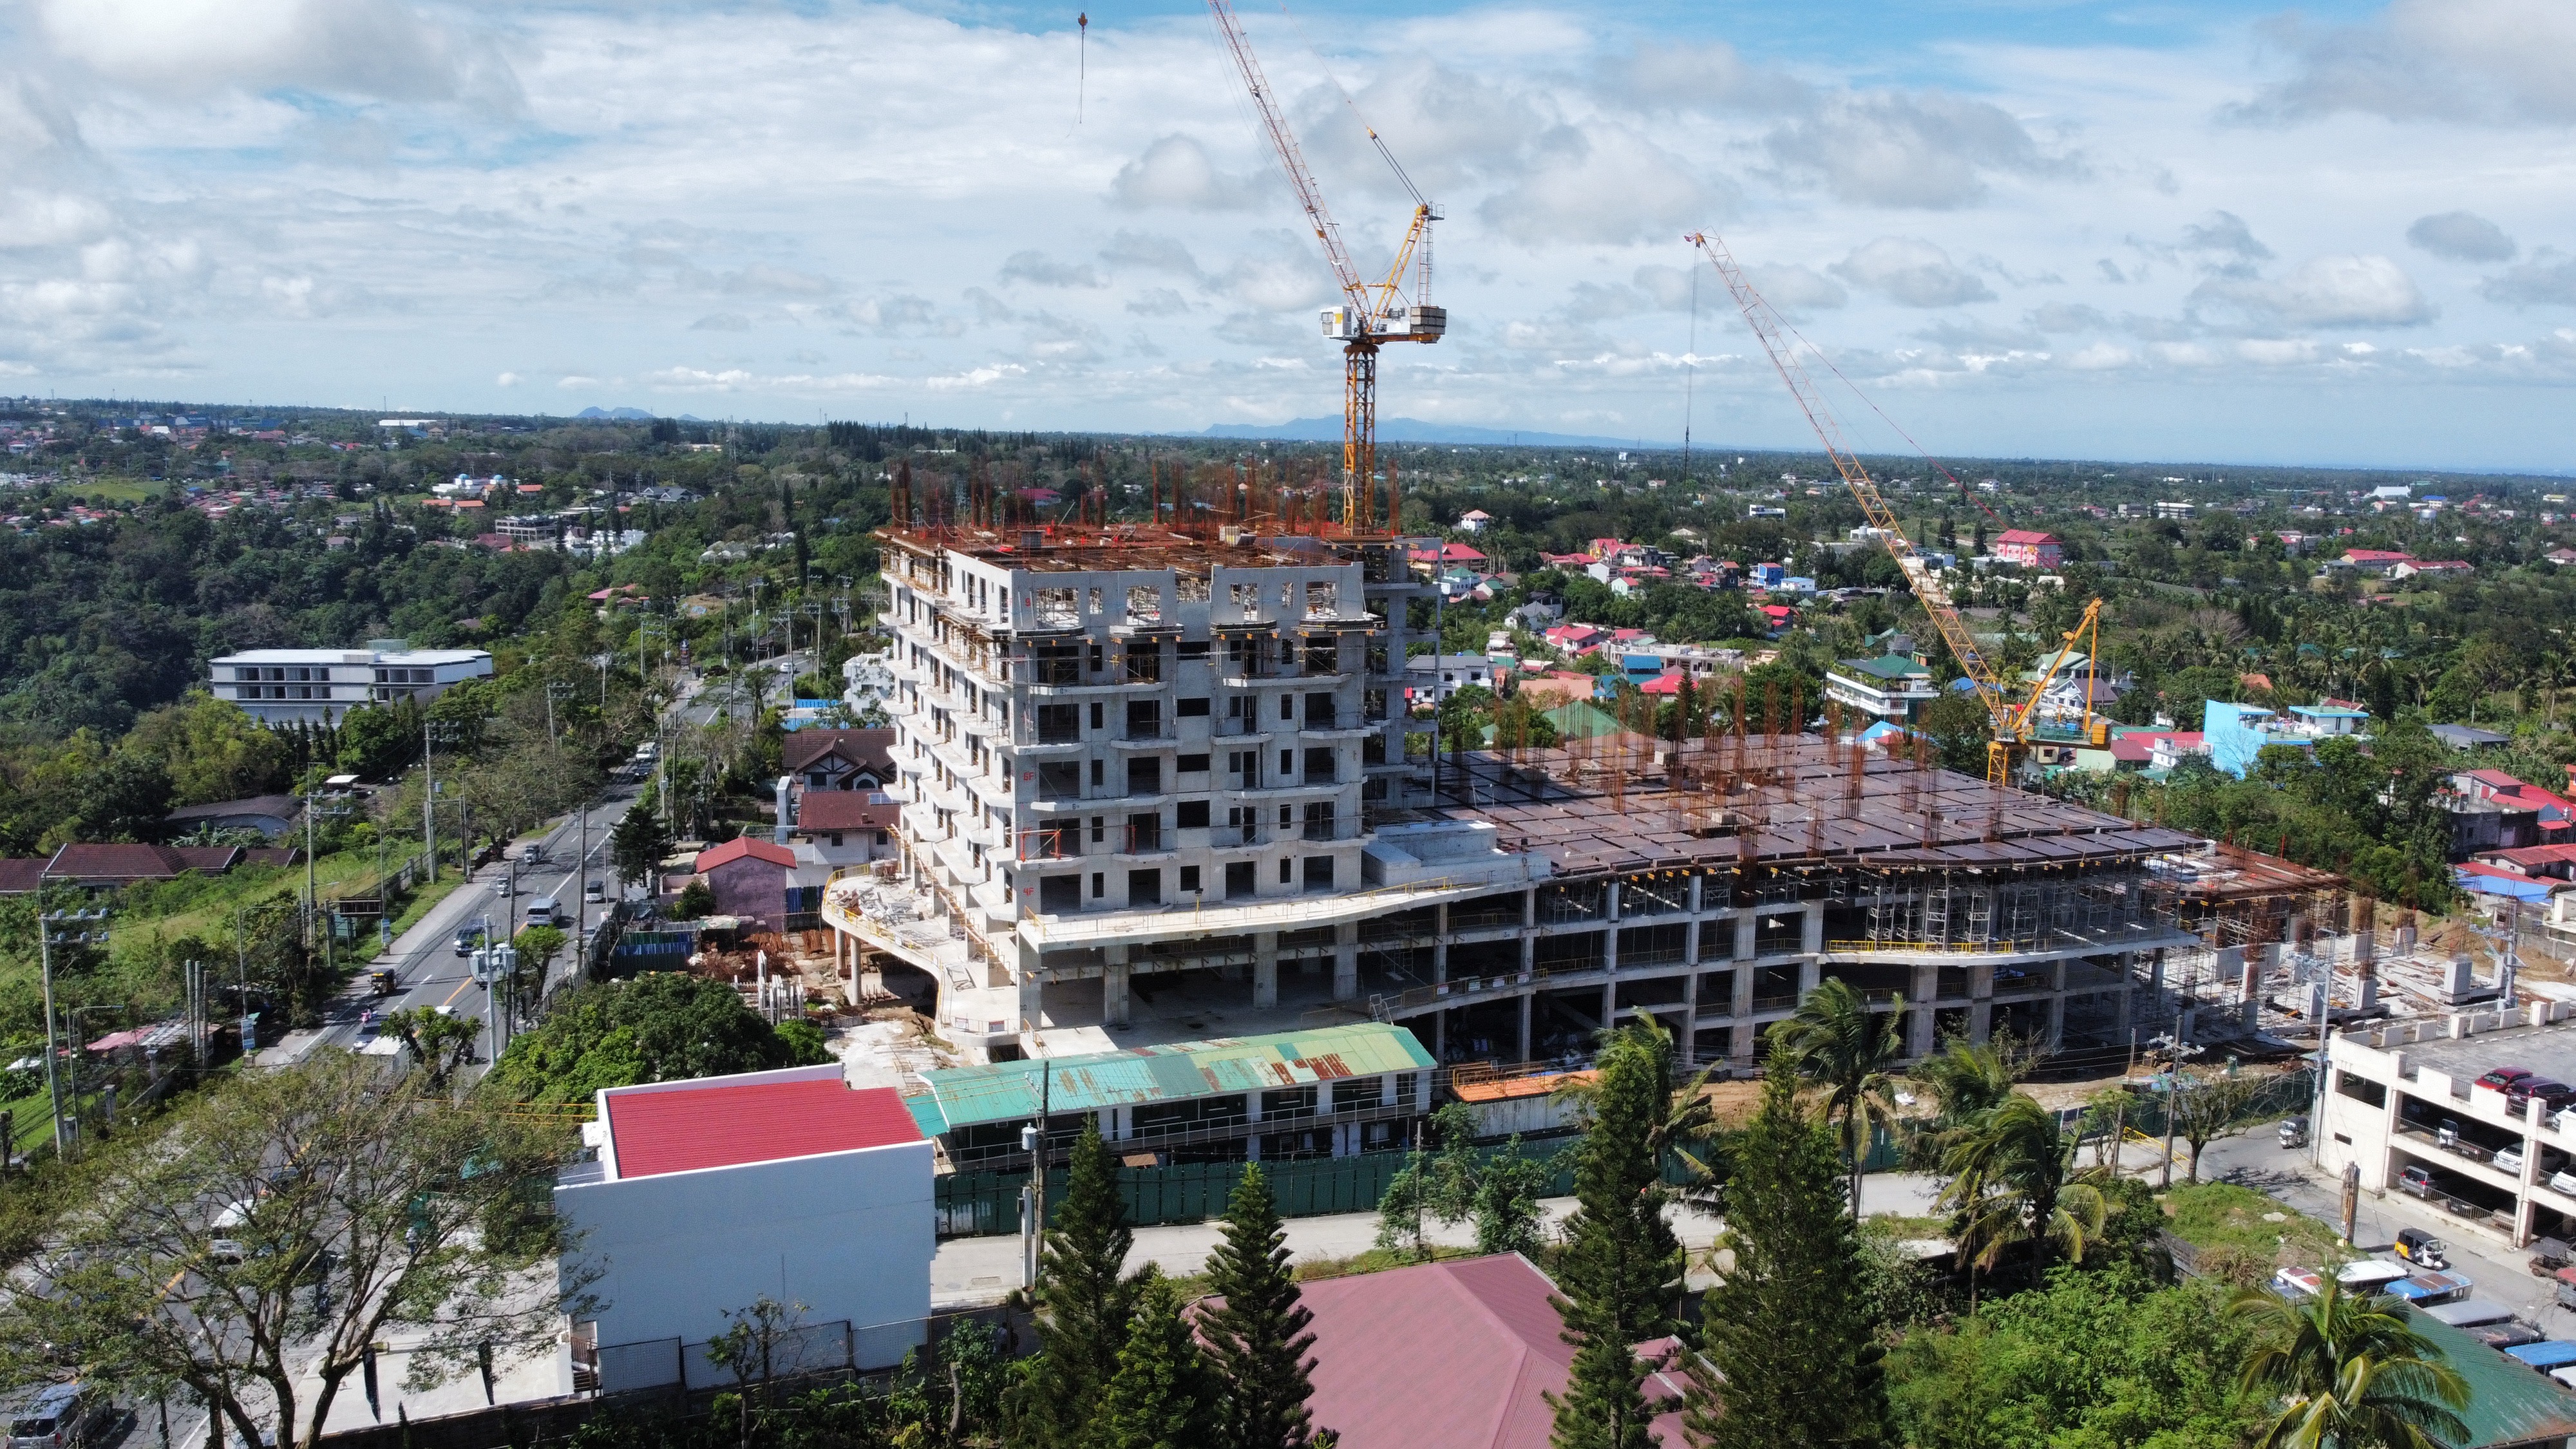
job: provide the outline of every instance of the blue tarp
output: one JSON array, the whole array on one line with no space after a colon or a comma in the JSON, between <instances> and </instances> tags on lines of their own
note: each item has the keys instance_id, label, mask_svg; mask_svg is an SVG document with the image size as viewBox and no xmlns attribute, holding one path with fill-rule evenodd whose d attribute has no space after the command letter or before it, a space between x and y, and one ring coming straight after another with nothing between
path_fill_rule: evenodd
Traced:
<instances>
[{"instance_id":1,"label":"blue tarp","mask_svg":"<svg viewBox=\"0 0 2576 1449\"><path fill-rule=\"evenodd\" d=\"M2544 902L2549 899L2554 882L2543 879L2497 876L2455 867L2456 884L2463 890L2531 902Z\"/></svg>"}]
</instances>

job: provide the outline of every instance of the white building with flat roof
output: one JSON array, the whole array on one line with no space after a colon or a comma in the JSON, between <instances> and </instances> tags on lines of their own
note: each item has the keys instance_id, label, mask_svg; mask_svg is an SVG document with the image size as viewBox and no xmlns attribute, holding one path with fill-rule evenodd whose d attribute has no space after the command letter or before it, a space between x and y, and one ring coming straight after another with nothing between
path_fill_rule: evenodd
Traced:
<instances>
[{"instance_id":1,"label":"white building with flat roof","mask_svg":"<svg viewBox=\"0 0 2576 1449\"><path fill-rule=\"evenodd\" d=\"M425 703L463 680L492 676L492 655L482 650L363 649L263 649L223 656L210 661L210 688L215 697L234 703L260 723L272 726L295 723L334 724L355 708L409 698Z\"/></svg>"},{"instance_id":2,"label":"white building with flat roof","mask_svg":"<svg viewBox=\"0 0 2576 1449\"><path fill-rule=\"evenodd\" d=\"M802 1308L784 1346L797 1371L888 1368L925 1340L935 1223L932 1148L895 1088L851 1088L834 1064L606 1089L598 1093L599 1119L584 1130L597 1158L561 1169L552 1200L575 1238L559 1269L565 1291L589 1296L588 1318L574 1325L577 1365L583 1356L603 1392L684 1384L694 1390L731 1382L706 1356L706 1344L763 1296Z\"/></svg>"}]
</instances>

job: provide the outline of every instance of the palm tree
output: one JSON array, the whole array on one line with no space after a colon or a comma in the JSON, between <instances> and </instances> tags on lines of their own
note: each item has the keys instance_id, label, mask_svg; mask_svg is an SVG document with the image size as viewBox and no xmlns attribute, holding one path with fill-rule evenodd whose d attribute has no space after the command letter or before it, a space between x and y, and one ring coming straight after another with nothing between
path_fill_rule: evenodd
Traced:
<instances>
[{"instance_id":1,"label":"palm tree","mask_svg":"<svg viewBox=\"0 0 2576 1449\"><path fill-rule=\"evenodd\" d=\"M1937 1201L1957 1213L1959 1246L1974 1271L1992 1271L2008 1250L2021 1243L2032 1244L2032 1276L2044 1270L2053 1249L2080 1263L2086 1247L2102 1233L2109 1206L2091 1171L2073 1169L2077 1138L2061 1129L2056 1115L2029 1096L2013 1093L1955 1130L1941 1163L1951 1180Z\"/></svg>"},{"instance_id":2,"label":"palm tree","mask_svg":"<svg viewBox=\"0 0 2576 1449\"><path fill-rule=\"evenodd\" d=\"M1678 1052L1673 1035L1650 1010L1639 1009L1635 1029L1642 1033L1650 1046L1669 1103L1665 1116L1650 1129L1647 1144L1659 1162L1669 1156L1679 1161L1687 1177L1674 1191L1679 1199L1717 1212L1728 1171L1728 1132L1715 1123L1706 1089L1717 1068L1713 1065L1679 1078ZM1594 1079L1587 1075L1568 1077L1554 1092L1588 1110L1596 1089Z\"/></svg>"},{"instance_id":3,"label":"palm tree","mask_svg":"<svg viewBox=\"0 0 2576 1449\"><path fill-rule=\"evenodd\" d=\"M2441 1349L2416 1333L2386 1295L2347 1296L2329 1276L2315 1299L2296 1304L2262 1288L2241 1289L2230 1303L2230 1314L2251 1329L2251 1347L2240 1373L2244 1386L2277 1394L2281 1407L2254 1442L2256 1449L2431 1449L2467 1441L2468 1431L2457 1411L2469 1403L2469 1387L2457 1371L2441 1361Z\"/></svg>"},{"instance_id":4,"label":"palm tree","mask_svg":"<svg viewBox=\"0 0 2576 1449\"><path fill-rule=\"evenodd\" d=\"M1824 1089L1826 1118L1835 1124L1848 1162L1850 1210L1857 1221L1862 1171L1876 1126L1894 1122L1893 1070L1902 1057L1905 1004L1900 995L1884 1016L1871 1012L1866 996L1841 978L1827 978L1800 1003L1795 1014L1770 1028L1772 1050L1789 1053L1800 1076Z\"/></svg>"},{"instance_id":5,"label":"palm tree","mask_svg":"<svg viewBox=\"0 0 2576 1449\"><path fill-rule=\"evenodd\" d=\"M2037 1064L2038 1053L2026 1050L2008 1034L1979 1045L1955 1035L1945 1039L1942 1050L1915 1065L1908 1074L1938 1106L1936 1127L1919 1135L1908 1154L1916 1161L1935 1164L1970 1123L2011 1096L2015 1084Z\"/></svg>"},{"instance_id":6,"label":"palm tree","mask_svg":"<svg viewBox=\"0 0 2576 1449\"><path fill-rule=\"evenodd\" d=\"M2009 1097L2015 1084L2037 1064L2038 1054L2026 1049L2008 1033L1980 1045L1957 1035L1945 1040L1942 1050L1915 1066L1909 1074L1935 1098L1943 1122L1961 1125Z\"/></svg>"}]
</instances>

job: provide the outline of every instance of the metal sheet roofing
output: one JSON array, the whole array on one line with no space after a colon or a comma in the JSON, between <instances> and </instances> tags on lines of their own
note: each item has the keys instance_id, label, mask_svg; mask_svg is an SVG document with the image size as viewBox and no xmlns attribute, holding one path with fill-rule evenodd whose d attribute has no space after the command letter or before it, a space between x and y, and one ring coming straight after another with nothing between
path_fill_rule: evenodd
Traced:
<instances>
[{"instance_id":1,"label":"metal sheet roofing","mask_svg":"<svg viewBox=\"0 0 2576 1449\"><path fill-rule=\"evenodd\" d=\"M1043 1104L1053 1114L1291 1087L1332 1079L1431 1069L1436 1064L1408 1029L1389 1024L1360 1023L1260 1036L1162 1045L1127 1051L934 1070L922 1075L928 1091L906 1101L923 1132L934 1135L963 1126L1034 1119Z\"/></svg>"},{"instance_id":2,"label":"metal sheet roofing","mask_svg":"<svg viewBox=\"0 0 2576 1449\"><path fill-rule=\"evenodd\" d=\"M685 1087L643 1091L609 1090L600 1097L612 1143L618 1180L823 1155L921 1140L914 1121L907 1120L897 1093L887 1088L850 1088L837 1079L778 1081L753 1073L750 1080L717 1078Z\"/></svg>"},{"instance_id":3,"label":"metal sheet roofing","mask_svg":"<svg viewBox=\"0 0 2576 1449\"><path fill-rule=\"evenodd\" d=\"M2444 1324L2420 1310L2411 1312L2413 1328L2443 1351L2445 1361L2467 1380L2472 1396L2462 1415L2470 1431L2466 1440L2450 1449L2507 1449L2511 1446L2558 1444L2576 1432L2576 1396L2522 1361L2491 1349L2464 1331Z\"/></svg>"}]
</instances>

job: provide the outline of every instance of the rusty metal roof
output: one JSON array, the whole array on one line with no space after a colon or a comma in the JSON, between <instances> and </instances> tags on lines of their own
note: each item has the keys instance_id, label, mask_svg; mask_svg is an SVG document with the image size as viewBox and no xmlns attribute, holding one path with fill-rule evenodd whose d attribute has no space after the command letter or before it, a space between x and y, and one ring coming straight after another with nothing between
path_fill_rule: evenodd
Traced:
<instances>
[{"instance_id":1,"label":"rusty metal roof","mask_svg":"<svg viewBox=\"0 0 2576 1449\"><path fill-rule=\"evenodd\" d=\"M1408 1029L1387 1024L1359 1023L1261 1036L1169 1044L1127 1051L936 1070L922 1074L928 1091L907 1101L925 1133L936 1135L963 1126L1034 1119L1043 1104L1054 1114L1293 1087L1331 1079L1431 1069L1435 1063Z\"/></svg>"}]
</instances>

